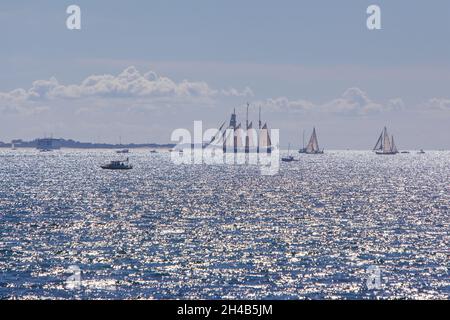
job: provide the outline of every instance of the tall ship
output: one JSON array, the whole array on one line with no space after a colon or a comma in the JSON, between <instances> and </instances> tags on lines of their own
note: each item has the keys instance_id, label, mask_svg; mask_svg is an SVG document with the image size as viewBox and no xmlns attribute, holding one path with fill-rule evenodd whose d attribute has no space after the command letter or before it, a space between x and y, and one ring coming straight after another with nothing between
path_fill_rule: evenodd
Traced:
<instances>
[{"instance_id":1,"label":"tall ship","mask_svg":"<svg viewBox=\"0 0 450 320\"><path fill-rule=\"evenodd\" d=\"M381 133L373 150L374 151L379 155L394 155L398 153L398 150L395 144L394 140L394 136L390 137L389 135L386 127L385 126L383 130Z\"/></svg>"},{"instance_id":2,"label":"tall ship","mask_svg":"<svg viewBox=\"0 0 450 320\"><path fill-rule=\"evenodd\" d=\"M316 130L314 126L312 134L308 143L306 147L303 144L303 146L299 151L299 153L310 154L323 154L324 152L322 148L322 151L319 147L319 145Z\"/></svg>"},{"instance_id":3,"label":"tall ship","mask_svg":"<svg viewBox=\"0 0 450 320\"><path fill-rule=\"evenodd\" d=\"M260 153L271 153L273 148L269 128L267 123L263 123L261 119L261 108L259 108L259 121L257 130L253 128L253 122L249 121L248 113L249 111L249 104L247 104L247 116L245 124L238 123L238 121L235 108L233 111L228 126L225 126L226 122L225 122L220 126L218 134L208 143L203 146L206 147L214 143L217 145L221 143L224 153L236 153L240 152L251 153L255 152Z\"/></svg>"}]
</instances>

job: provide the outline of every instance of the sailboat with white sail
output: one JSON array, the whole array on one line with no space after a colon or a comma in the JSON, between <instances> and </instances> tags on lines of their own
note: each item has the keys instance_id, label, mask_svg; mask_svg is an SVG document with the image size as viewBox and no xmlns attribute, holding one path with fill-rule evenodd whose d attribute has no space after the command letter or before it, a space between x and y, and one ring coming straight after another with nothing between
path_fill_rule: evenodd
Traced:
<instances>
[{"instance_id":1,"label":"sailboat with white sail","mask_svg":"<svg viewBox=\"0 0 450 320\"><path fill-rule=\"evenodd\" d=\"M389 135L386 127L384 127L384 128L378 139L376 144L373 150L374 151L379 155L394 155L398 153L398 150L395 144L393 135L391 138Z\"/></svg>"},{"instance_id":2,"label":"sailboat with white sail","mask_svg":"<svg viewBox=\"0 0 450 320\"><path fill-rule=\"evenodd\" d=\"M323 149L321 150L320 151L318 140L316 130L314 126L313 131L313 132L309 141L306 147L304 147L298 151L300 152L298 153L313 154L322 154L324 153Z\"/></svg>"}]
</instances>

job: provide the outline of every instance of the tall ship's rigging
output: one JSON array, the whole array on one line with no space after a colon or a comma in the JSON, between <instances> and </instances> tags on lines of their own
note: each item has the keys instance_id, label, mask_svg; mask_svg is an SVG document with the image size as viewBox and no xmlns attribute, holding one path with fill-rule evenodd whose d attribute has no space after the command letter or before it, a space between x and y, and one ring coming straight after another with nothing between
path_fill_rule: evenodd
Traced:
<instances>
[{"instance_id":1,"label":"tall ship's rigging","mask_svg":"<svg viewBox=\"0 0 450 320\"><path fill-rule=\"evenodd\" d=\"M259 118L258 129L253 129L253 122L250 122L248 117L250 104L247 104L245 128L237 120L236 110L234 109L227 127L225 127L225 122L221 125L217 134L212 138L210 142L204 145L204 147L208 147L214 143L214 145L222 145L223 153L236 153L240 152L251 153L255 152L260 153L271 153L273 149L272 143L267 123L263 123L261 119L261 108L259 108Z\"/></svg>"},{"instance_id":2,"label":"tall ship's rigging","mask_svg":"<svg viewBox=\"0 0 450 320\"><path fill-rule=\"evenodd\" d=\"M389 136L386 126L384 128L378 139L376 144L373 150L374 151L379 155L394 155L398 153L398 150L395 144L394 140L394 136L390 137Z\"/></svg>"}]
</instances>

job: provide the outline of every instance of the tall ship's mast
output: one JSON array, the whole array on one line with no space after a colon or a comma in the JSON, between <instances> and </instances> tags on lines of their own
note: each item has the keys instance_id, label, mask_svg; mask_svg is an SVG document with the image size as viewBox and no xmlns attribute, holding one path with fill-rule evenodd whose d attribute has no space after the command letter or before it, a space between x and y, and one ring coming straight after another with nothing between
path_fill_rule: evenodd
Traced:
<instances>
[{"instance_id":1,"label":"tall ship's mast","mask_svg":"<svg viewBox=\"0 0 450 320\"><path fill-rule=\"evenodd\" d=\"M249 132L252 132L248 130L252 129L251 128L251 124L249 127L249 121L248 117L249 113L249 103L247 103L246 116L246 132L247 132L245 140L245 153L249 153L250 149L250 139Z\"/></svg>"}]
</instances>

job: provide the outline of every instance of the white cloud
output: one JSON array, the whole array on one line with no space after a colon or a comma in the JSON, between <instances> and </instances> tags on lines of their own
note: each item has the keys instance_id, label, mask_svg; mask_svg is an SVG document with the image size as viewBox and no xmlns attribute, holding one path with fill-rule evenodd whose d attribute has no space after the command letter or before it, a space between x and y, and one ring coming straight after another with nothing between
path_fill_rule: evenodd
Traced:
<instances>
[{"instance_id":1,"label":"white cloud","mask_svg":"<svg viewBox=\"0 0 450 320\"><path fill-rule=\"evenodd\" d=\"M25 101L40 101L60 99L78 99L91 97L112 98L118 97L123 98L176 98L181 99L214 98L220 96L242 97L254 95L248 87L241 91L236 89L218 90L212 88L205 82L195 82L184 80L178 83L167 77L159 76L152 71L142 74L134 67L132 66L127 68L117 76L109 75L92 75L88 77L79 84L64 85L59 83L57 79L53 77L48 80L38 80L33 83L31 88L27 90L21 89L17 89L8 93L0 93L0 101L11 103L17 103Z\"/></svg>"},{"instance_id":2,"label":"white cloud","mask_svg":"<svg viewBox=\"0 0 450 320\"><path fill-rule=\"evenodd\" d=\"M207 82L185 80L178 82L150 71L142 73L134 67L130 66L117 75L106 74L89 76L78 84L62 84L54 77L47 80L36 80L28 90L19 88L10 92L0 93L0 113L22 113L31 114L48 110L50 105L56 106L61 100L72 101L78 100L82 103L89 100L82 108L88 110L86 105L92 107L96 105L110 105L117 101L117 105L155 110L159 108L164 110L181 106L215 106L229 98L241 99L255 96L252 90L246 86L242 91L235 88L212 88ZM381 102L373 101L366 92L355 86L344 91L341 96L324 103L317 103L301 99L292 100L286 97L268 98L262 101L258 101L251 103L275 112L298 113L344 116L365 116L404 109L404 102L400 97ZM450 100L433 98L418 108L429 110L450 110Z\"/></svg>"},{"instance_id":3,"label":"white cloud","mask_svg":"<svg viewBox=\"0 0 450 320\"><path fill-rule=\"evenodd\" d=\"M372 101L365 92L358 88L349 88L339 97L323 104L319 104L304 100L291 100L285 97L273 98L268 99L258 103L263 106L274 111L313 113L312 112L328 114L343 115L361 116L388 111L401 110L404 106L403 100L399 98L391 99L384 104Z\"/></svg>"},{"instance_id":4,"label":"white cloud","mask_svg":"<svg viewBox=\"0 0 450 320\"><path fill-rule=\"evenodd\" d=\"M450 99L432 98L425 104L425 108L428 109L443 111L450 111Z\"/></svg>"},{"instance_id":5,"label":"white cloud","mask_svg":"<svg viewBox=\"0 0 450 320\"><path fill-rule=\"evenodd\" d=\"M305 112L312 111L315 106L313 103L305 100L291 100L286 97L280 97L276 98L269 98L264 101L260 101L253 104L257 105L261 105L263 109L264 108L272 111L279 112Z\"/></svg>"}]
</instances>

